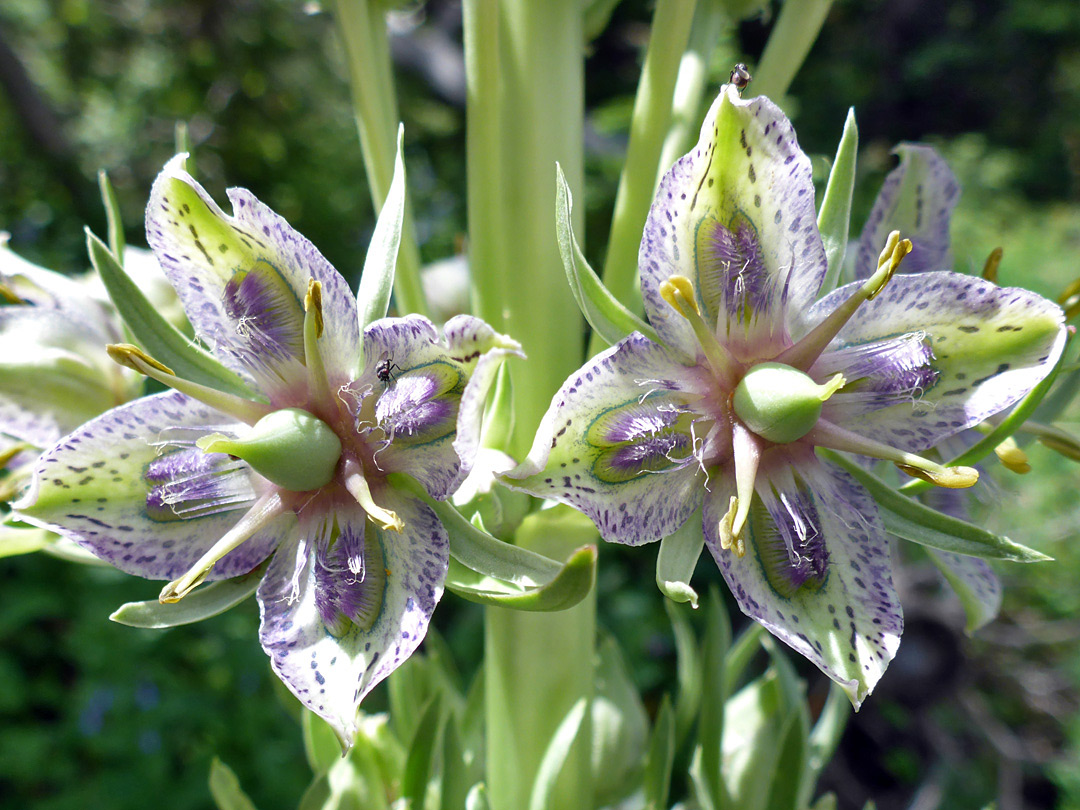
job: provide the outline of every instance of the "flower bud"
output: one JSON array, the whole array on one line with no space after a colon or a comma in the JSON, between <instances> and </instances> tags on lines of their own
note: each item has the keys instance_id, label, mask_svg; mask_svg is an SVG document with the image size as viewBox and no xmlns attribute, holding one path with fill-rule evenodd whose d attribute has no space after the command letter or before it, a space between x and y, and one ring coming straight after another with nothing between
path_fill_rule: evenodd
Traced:
<instances>
[{"instance_id":1,"label":"flower bud","mask_svg":"<svg viewBox=\"0 0 1080 810\"><path fill-rule=\"evenodd\" d=\"M339 438L327 424L303 409L287 408L269 414L261 419L242 437L233 439L220 434L212 434L202 437L195 444L206 453L225 453L243 459L260 475L286 490L300 492L318 489L330 482L341 454L341 444Z\"/></svg>"},{"instance_id":2,"label":"flower bud","mask_svg":"<svg viewBox=\"0 0 1080 810\"><path fill-rule=\"evenodd\" d=\"M809 375L795 368L779 363L770 362L757 365L748 371L736 388L733 398L733 407L736 415L754 433L772 442L787 443L800 439L814 427L821 413L823 402L844 384L844 378L839 374L823 385L816 383Z\"/></svg>"}]
</instances>

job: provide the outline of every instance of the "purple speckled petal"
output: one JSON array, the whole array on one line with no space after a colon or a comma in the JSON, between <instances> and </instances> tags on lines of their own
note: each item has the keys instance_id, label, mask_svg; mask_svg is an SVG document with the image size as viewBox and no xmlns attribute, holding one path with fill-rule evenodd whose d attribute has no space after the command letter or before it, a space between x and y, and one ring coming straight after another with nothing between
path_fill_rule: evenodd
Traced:
<instances>
[{"instance_id":1,"label":"purple speckled petal","mask_svg":"<svg viewBox=\"0 0 1080 810\"><path fill-rule=\"evenodd\" d=\"M706 542L742 611L812 662L842 687L857 708L878 682L898 648L903 625L902 610L892 584L887 540L872 499L849 475L809 458L802 459L790 472L802 482L796 491L777 491L773 500L782 508L769 511L757 497L745 535L746 553L742 558L720 547L718 528L734 489L730 482L716 481L704 504L703 521ZM783 529L796 537L803 534L810 562L799 561L784 575L781 555L773 553L780 531L773 523L785 513L790 524ZM786 496L793 508L789 511L780 500ZM825 560L824 577L817 566Z\"/></svg>"},{"instance_id":2,"label":"purple speckled petal","mask_svg":"<svg viewBox=\"0 0 1080 810\"><path fill-rule=\"evenodd\" d=\"M554 397L538 431L528 459L501 480L510 487L567 503L589 515L607 541L636 545L660 539L680 527L701 502L705 476L692 452L694 437L686 402L700 389L693 370L682 366L668 350L635 332L573 373Z\"/></svg>"},{"instance_id":3,"label":"purple speckled petal","mask_svg":"<svg viewBox=\"0 0 1080 810\"><path fill-rule=\"evenodd\" d=\"M310 277L322 283L324 332L319 344L331 382L341 384L354 377L359 341L356 302L346 282L313 245L245 189L230 189L228 193L235 215L227 216L182 166L182 155L169 162L154 183L146 215L147 239L168 278L172 282L197 335L213 347L219 358L238 371L250 375L273 401L290 395L290 387L303 377L303 304Z\"/></svg>"},{"instance_id":4,"label":"purple speckled petal","mask_svg":"<svg viewBox=\"0 0 1080 810\"><path fill-rule=\"evenodd\" d=\"M900 165L887 176L859 240L855 263L855 275L857 279L867 278L876 270L878 257L891 230L899 230L902 237L911 240L913 249L900 266L900 273L917 273L934 270L947 270L953 268L949 233L951 214L960 197L960 186L955 176L941 157L929 146L902 142L895 151L900 155Z\"/></svg>"},{"instance_id":5,"label":"purple speckled petal","mask_svg":"<svg viewBox=\"0 0 1080 810\"><path fill-rule=\"evenodd\" d=\"M69 434L40 457L29 492L14 506L21 519L64 535L102 559L127 572L152 579L174 579L187 571L193 563L237 522L265 483L246 467L221 454L204 455L192 446L195 439L208 432L233 430L236 426L228 417L179 393L169 392L138 400L106 413ZM289 521L281 517L218 562L207 578L211 580L246 574L273 551L286 529Z\"/></svg>"},{"instance_id":6,"label":"purple speckled petal","mask_svg":"<svg viewBox=\"0 0 1080 810\"><path fill-rule=\"evenodd\" d=\"M446 499L469 473L478 445L484 403L499 363L509 354L520 354L518 344L491 329L486 323L470 316L457 316L446 324L443 339L429 320L415 315L379 320L364 331L365 372L349 389L354 392L371 388L378 396L375 406L376 433L385 437L386 445L375 457L382 470L407 472L423 484L433 498ZM378 378L380 365L388 372L385 380Z\"/></svg>"},{"instance_id":7,"label":"purple speckled petal","mask_svg":"<svg viewBox=\"0 0 1080 810\"><path fill-rule=\"evenodd\" d=\"M1048 374L1063 350L1065 336L1061 308L1034 293L1018 288L1001 288L981 279L945 271L895 277L876 298L861 305L820 359L813 372L834 362L830 354L901 335L924 341L935 355L920 383L928 386L905 401L860 413L845 408L842 396L825 404L822 415L849 429L904 450L920 451L957 432L972 426L1015 403ZM820 300L811 310L811 321L819 320L850 295L855 286L848 284Z\"/></svg>"},{"instance_id":8,"label":"purple speckled petal","mask_svg":"<svg viewBox=\"0 0 1080 810\"><path fill-rule=\"evenodd\" d=\"M664 176L646 223L638 261L646 313L664 341L687 357L693 357L696 343L688 324L659 296L660 284L675 273L692 279L706 320L722 324L717 331L722 338L730 330L730 341L760 352L762 340L775 344L778 349L786 346L786 326L799 319L816 294L827 268L824 249L817 229L810 161L797 144L793 127L777 106L764 97L743 101L730 84L722 89L704 121L697 145Z\"/></svg>"},{"instance_id":9,"label":"purple speckled petal","mask_svg":"<svg viewBox=\"0 0 1080 810\"><path fill-rule=\"evenodd\" d=\"M423 503L388 489L375 497L381 505L394 510L406 523L402 534L379 531L356 504L342 505L334 516L340 531L334 543L347 543L349 549L319 548L330 539L319 524L327 519L300 522L307 529L277 553L258 591L261 614L260 640L280 678L304 705L325 719L348 745L355 738L357 707L370 690L411 655L425 635L433 611L442 594L448 563L448 539L436 516ZM346 562L360 550L369 554L365 577L372 576L372 558L381 556L383 593L378 607L364 601L364 584Z\"/></svg>"}]
</instances>

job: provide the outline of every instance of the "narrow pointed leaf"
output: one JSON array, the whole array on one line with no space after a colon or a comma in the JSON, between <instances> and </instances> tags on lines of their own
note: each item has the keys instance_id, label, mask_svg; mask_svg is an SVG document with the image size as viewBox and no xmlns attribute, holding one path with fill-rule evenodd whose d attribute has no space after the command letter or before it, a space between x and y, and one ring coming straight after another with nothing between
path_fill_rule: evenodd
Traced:
<instances>
[{"instance_id":1,"label":"narrow pointed leaf","mask_svg":"<svg viewBox=\"0 0 1080 810\"><path fill-rule=\"evenodd\" d=\"M470 790L466 799L465 806L466 810L490 810L490 806L487 795L486 785L483 783L476 783Z\"/></svg>"},{"instance_id":2,"label":"narrow pointed leaf","mask_svg":"<svg viewBox=\"0 0 1080 810\"><path fill-rule=\"evenodd\" d=\"M659 589L674 602L689 602L695 610L698 606L698 594L689 584L704 545L704 536L701 530L700 515L692 516L678 531L661 540L656 563L656 581Z\"/></svg>"},{"instance_id":3,"label":"narrow pointed leaf","mask_svg":"<svg viewBox=\"0 0 1080 810\"><path fill-rule=\"evenodd\" d=\"M665 694L655 721L646 758L643 787L647 810L665 810L669 805L668 799L675 749L675 728L674 715L669 697Z\"/></svg>"},{"instance_id":4,"label":"narrow pointed leaf","mask_svg":"<svg viewBox=\"0 0 1080 810\"><path fill-rule=\"evenodd\" d=\"M818 226L823 242L828 263L828 269L818 294L820 298L838 286L848 240L858 143L858 132L853 107L848 112L839 146L830 173L818 215Z\"/></svg>"},{"instance_id":5,"label":"narrow pointed leaf","mask_svg":"<svg viewBox=\"0 0 1080 810\"><path fill-rule=\"evenodd\" d=\"M967 522L935 510L907 496L841 454L822 449L823 456L852 475L871 495L878 505L884 528L891 533L908 540L945 551L992 559L999 559L1017 562L1035 562L1051 560L1048 556Z\"/></svg>"},{"instance_id":6,"label":"narrow pointed leaf","mask_svg":"<svg viewBox=\"0 0 1080 810\"><path fill-rule=\"evenodd\" d=\"M196 345L186 336L165 320L133 281L129 278L106 245L87 229L87 245L90 258L122 319L145 350L156 359L174 371L179 377L248 398L256 396L238 375L224 366L210 354Z\"/></svg>"},{"instance_id":7,"label":"narrow pointed leaf","mask_svg":"<svg viewBox=\"0 0 1080 810\"><path fill-rule=\"evenodd\" d=\"M297 805L297 810L324 810L332 795L328 773L321 773L316 776L302 795Z\"/></svg>"},{"instance_id":8,"label":"narrow pointed leaf","mask_svg":"<svg viewBox=\"0 0 1080 810\"><path fill-rule=\"evenodd\" d=\"M595 546L583 546L573 553L559 571L548 582L533 586L524 586L477 573L452 557L445 587L460 597L481 604L519 610L548 612L567 609L581 601L591 590L595 578L597 551Z\"/></svg>"},{"instance_id":9,"label":"narrow pointed leaf","mask_svg":"<svg viewBox=\"0 0 1080 810\"><path fill-rule=\"evenodd\" d=\"M125 239L118 201L113 187L105 170L101 169L98 174L99 188L107 218L108 240L109 248L118 261L124 256Z\"/></svg>"},{"instance_id":10,"label":"narrow pointed leaf","mask_svg":"<svg viewBox=\"0 0 1080 810\"><path fill-rule=\"evenodd\" d=\"M800 792L802 806L807 806L815 788L818 777L832 758L852 713L851 704L846 694L840 686L834 682L830 682L830 692L809 736L809 745L808 768L804 774Z\"/></svg>"},{"instance_id":11,"label":"narrow pointed leaf","mask_svg":"<svg viewBox=\"0 0 1080 810\"><path fill-rule=\"evenodd\" d=\"M405 171L402 154L403 142L403 126L399 126L397 138L397 150L392 181L374 230L365 260L357 295L361 333L371 323L386 316L393 289L394 276L402 233L405 207Z\"/></svg>"},{"instance_id":12,"label":"narrow pointed leaf","mask_svg":"<svg viewBox=\"0 0 1080 810\"><path fill-rule=\"evenodd\" d=\"M572 196L561 167L557 165L556 229L560 252L569 284L580 309L595 332L609 345L613 345L632 332L636 331L657 342L656 332L641 319L636 316L612 295L588 263L573 234L571 214L572 208Z\"/></svg>"},{"instance_id":13,"label":"narrow pointed leaf","mask_svg":"<svg viewBox=\"0 0 1080 810\"><path fill-rule=\"evenodd\" d=\"M731 645L724 662L724 677L729 693L733 691L741 676L761 647L761 641L765 634L764 628L756 622L751 622L740 634Z\"/></svg>"},{"instance_id":14,"label":"narrow pointed leaf","mask_svg":"<svg viewBox=\"0 0 1080 810\"><path fill-rule=\"evenodd\" d=\"M567 756L582 727L588 706L586 699L582 698L575 703L558 727L541 761L530 797L528 810L557 810L551 802L555 786L566 763Z\"/></svg>"},{"instance_id":15,"label":"narrow pointed leaf","mask_svg":"<svg viewBox=\"0 0 1080 810\"><path fill-rule=\"evenodd\" d=\"M192 623L217 615L233 607L256 592L266 568L265 562L249 573L242 576L216 582L200 587L179 602L163 604L156 600L126 603L109 615L112 621L129 626L153 629L160 629Z\"/></svg>"},{"instance_id":16,"label":"narrow pointed leaf","mask_svg":"<svg viewBox=\"0 0 1080 810\"><path fill-rule=\"evenodd\" d=\"M785 715L776 747L776 755L771 776L767 781L769 788L766 800L761 810L801 810L800 799L800 789L809 771L809 743L810 721L806 700L805 684L797 675L790 661L775 639L768 637L763 640L772 662L783 696L783 711Z\"/></svg>"},{"instance_id":17,"label":"narrow pointed leaf","mask_svg":"<svg viewBox=\"0 0 1080 810\"><path fill-rule=\"evenodd\" d=\"M441 715L441 703L439 694L435 694L428 703L418 725L409 750L402 780L402 795L408 807L421 808L433 768L433 758L437 749L436 743L438 738Z\"/></svg>"},{"instance_id":18,"label":"narrow pointed leaf","mask_svg":"<svg viewBox=\"0 0 1080 810\"><path fill-rule=\"evenodd\" d=\"M209 778L209 786L212 797L219 810L256 810L255 806L242 789L238 779L233 771L223 762L215 756L211 763Z\"/></svg>"},{"instance_id":19,"label":"narrow pointed leaf","mask_svg":"<svg viewBox=\"0 0 1080 810\"><path fill-rule=\"evenodd\" d=\"M440 801L440 810L460 810L465 806L471 782L468 776L465 746L455 723L451 717L445 725L443 739L442 766Z\"/></svg>"},{"instance_id":20,"label":"narrow pointed leaf","mask_svg":"<svg viewBox=\"0 0 1080 810\"><path fill-rule=\"evenodd\" d=\"M678 607L676 603L665 600L664 606L672 625L676 653L678 690L675 701L675 723L677 747L681 747L698 713L700 705L703 680L698 645L684 608Z\"/></svg>"},{"instance_id":21,"label":"narrow pointed leaf","mask_svg":"<svg viewBox=\"0 0 1080 810\"><path fill-rule=\"evenodd\" d=\"M724 711L729 693L727 679L723 677L724 663L731 644L731 630L729 620L719 592L714 586L710 590L706 606L706 630L702 648L702 672L703 686L698 731L701 781L713 805L718 810L731 806L722 773L722 742L724 734Z\"/></svg>"}]
</instances>

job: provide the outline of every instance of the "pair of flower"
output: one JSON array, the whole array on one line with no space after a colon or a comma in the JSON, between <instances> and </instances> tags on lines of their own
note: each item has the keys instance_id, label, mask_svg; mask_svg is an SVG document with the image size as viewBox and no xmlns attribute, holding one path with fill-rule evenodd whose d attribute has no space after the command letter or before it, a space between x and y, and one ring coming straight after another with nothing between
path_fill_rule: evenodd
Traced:
<instances>
[{"instance_id":1,"label":"pair of flower","mask_svg":"<svg viewBox=\"0 0 1080 810\"><path fill-rule=\"evenodd\" d=\"M856 706L871 690L898 647L903 618L891 581L886 538L873 498L849 474L816 457L817 446L891 460L904 470L945 485L971 484L975 472L943 466L915 454L1016 402L1053 368L1065 340L1060 309L1030 293L944 272L891 278L912 244L891 236L868 278L816 299L828 263L816 221L809 163L784 115L767 99L743 100L727 85L709 112L698 145L665 176L647 222L639 263L646 311L660 343L635 333L587 363L556 393L528 459L503 482L581 508L609 541L638 544L670 536L693 520L744 611L844 685ZM170 581L161 599L179 599L204 579L242 575L271 558L259 591L262 643L286 685L349 740L361 698L417 647L448 570L446 533L426 504L395 486L391 472L413 475L435 499L448 498L465 475L477 448L483 398L499 360L518 347L474 318L449 321L444 343L421 317L375 321L360 334L356 298L312 246L246 191L230 191L235 216L225 216L174 160L156 181L148 210L148 239L198 333L250 391L244 396L184 380L132 347L114 349L114 357L178 390L113 409L62 440L41 458L31 489L16 507L21 518L65 534L125 571Z\"/></svg>"}]
</instances>

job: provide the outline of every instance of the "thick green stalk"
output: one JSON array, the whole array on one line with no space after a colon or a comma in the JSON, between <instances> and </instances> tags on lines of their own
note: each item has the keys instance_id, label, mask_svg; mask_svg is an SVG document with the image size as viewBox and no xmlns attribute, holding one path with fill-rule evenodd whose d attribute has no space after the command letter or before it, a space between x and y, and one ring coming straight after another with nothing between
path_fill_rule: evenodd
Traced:
<instances>
[{"instance_id":1,"label":"thick green stalk","mask_svg":"<svg viewBox=\"0 0 1080 810\"><path fill-rule=\"evenodd\" d=\"M528 452L534 432L555 391L582 360L584 327L562 269L555 229L556 162L560 163L572 188L583 187L583 21L581 0L464 0L464 27L468 96L469 257L476 313L521 342L529 360L512 366L515 428L508 451L520 459ZM580 697L592 697L596 597L592 594L572 609L552 614L530 614L489 607L486 613L485 693L487 786L491 810L526 809L540 762L559 723ZM592 808L589 716L572 750L552 798L552 806L565 810ZM560 556L570 548L544 548L549 555Z\"/></svg>"},{"instance_id":2,"label":"thick green stalk","mask_svg":"<svg viewBox=\"0 0 1080 810\"><path fill-rule=\"evenodd\" d=\"M672 98L680 63L687 45L696 0L657 0L651 34L633 110L626 160L619 182L602 280L616 298L638 314L642 311L640 291L637 286L637 257L643 229L655 189L658 163L672 113ZM590 347L591 354L604 346L595 336Z\"/></svg>"},{"instance_id":3,"label":"thick green stalk","mask_svg":"<svg viewBox=\"0 0 1080 810\"><path fill-rule=\"evenodd\" d=\"M389 47L382 7L372 0L336 0L335 17L345 50L354 109L360 137L362 154L374 208L378 213L387 196L393 176L396 148L396 136L399 120L396 103ZM420 283L420 257L410 205L407 200L394 284L398 311L428 314L427 303Z\"/></svg>"},{"instance_id":4,"label":"thick green stalk","mask_svg":"<svg viewBox=\"0 0 1080 810\"><path fill-rule=\"evenodd\" d=\"M764 95L779 103L815 41L833 0L786 0L770 35L760 62L754 72L754 79L748 93L752 95Z\"/></svg>"}]
</instances>

